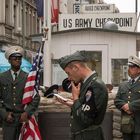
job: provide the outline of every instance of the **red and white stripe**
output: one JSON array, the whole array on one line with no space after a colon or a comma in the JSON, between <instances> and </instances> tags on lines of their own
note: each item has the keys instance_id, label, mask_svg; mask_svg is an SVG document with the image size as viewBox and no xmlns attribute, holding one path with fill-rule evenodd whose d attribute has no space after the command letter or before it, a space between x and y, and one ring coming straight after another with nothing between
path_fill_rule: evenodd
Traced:
<instances>
[{"instance_id":1,"label":"red and white stripe","mask_svg":"<svg viewBox=\"0 0 140 140\"><path fill-rule=\"evenodd\" d=\"M33 98L36 94L36 92L34 88L35 84L36 75L37 71L31 71L28 76L24 90L23 99L22 100L22 104L24 104L24 105L32 101Z\"/></svg>"},{"instance_id":2,"label":"red and white stripe","mask_svg":"<svg viewBox=\"0 0 140 140\"><path fill-rule=\"evenodd\" d=\"M41 137L40 132L38 126L38 125L34 116L33 114L28 121L29 122L23 123L21 130L20 137L19 135L19 140L42 140ZM36 91L34 87L35 86L36 74L38 72L34 71L31 71L28 76L27 79L26 84L24 90L23 98L22 102L25 106L26 109L26 104L32 101L33 97L36 95Z\"/></svg>"},{"instance_id":3,"label":"red and white stripe","mask_svg":"<svg viewBox=\"0 0 140 140\"><path fill-rule=\"evenodd\" d=\"M41 140L41 136L38 128L38 125L35 119L34 114L30 119L28 123L25 123L23 124L21 129L22 131L19 137L19 140Z\"/></svg>"},{"instance_id":4,"label":"red and white stripe","mask_svg":"<svg viewBox=\"0 0 140 140\"><path fill-rule=\"evenodd\" d=\"M58 18L59 8L58 4L59 6L59 0L51 0L51 11L52 15L51 20L52 23L58 23Z\"/></svg>"}]
</instances>

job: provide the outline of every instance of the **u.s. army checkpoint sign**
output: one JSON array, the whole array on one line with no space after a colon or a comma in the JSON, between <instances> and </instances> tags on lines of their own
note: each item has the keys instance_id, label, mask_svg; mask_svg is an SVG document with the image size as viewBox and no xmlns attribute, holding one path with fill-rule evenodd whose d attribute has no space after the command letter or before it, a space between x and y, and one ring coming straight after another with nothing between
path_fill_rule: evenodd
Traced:
<instances>
[{"instance_id":1,"label":"u.s. army checkpoint sign","mask_svg":"<svg viewBox=\"0 0 140 140\"><path fill-rule=\"evenodd\" d=\"M134 32L136 24L136 14L134 13L110 13L106 14L60 14L59 17L59 31L66 30L74 29L85 28L102 28L103 24L109 20L113 21L114 22L118 25L118 29L124 31L130 31Z\"/></svg>"}]
</instances>

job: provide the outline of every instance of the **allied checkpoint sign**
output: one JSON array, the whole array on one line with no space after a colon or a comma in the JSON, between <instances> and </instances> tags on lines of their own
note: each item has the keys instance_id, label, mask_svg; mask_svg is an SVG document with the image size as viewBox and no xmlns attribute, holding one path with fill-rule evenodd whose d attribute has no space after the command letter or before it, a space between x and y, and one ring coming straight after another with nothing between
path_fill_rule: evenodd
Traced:
<instances>
[{"instance_id":1,"label":"allied checkpoint sign","mask_svg":"<svg viewBox=\"0 0 140 140\"><path fill-rule=\"evenodd\" d=\"M79 8L80 13L89 14L94 14L97 13L95 14L104 13L115 13L115 4L83 4L80 6L80 10Z\"/></svg>"},{"instance_id":2,"label":"allied checkpoint sign","mask_svg":"<svg viewBox=\"0 0 140 140\"><path fill-rule=\"evenodd\" d=\"M106 14L106 13L104 14L59 14L59 31L74 29L87 28L102 28L104 23L110 20L114 22L118 25L118 30L125 31L129 31L134 32L136 24L136 14L134 13L110 13Z\"/></svg>"}]
</instances>

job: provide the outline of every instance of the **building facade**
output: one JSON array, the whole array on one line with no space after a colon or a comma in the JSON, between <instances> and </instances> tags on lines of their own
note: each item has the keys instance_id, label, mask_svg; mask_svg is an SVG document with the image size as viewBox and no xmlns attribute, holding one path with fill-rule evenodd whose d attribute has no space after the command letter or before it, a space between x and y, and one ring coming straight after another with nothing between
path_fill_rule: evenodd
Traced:
<instances>
[{"instance_id":1,"label":"building facade","mask_svg":"<svg viewBox=\"0 0 140 140\"><path fill-rule=\"evenodd\" d=\"M29 50L33 50L35 49L33 45L31 45L31 42L30 35L39 33L38 28L38 20L36 7L35 2L35 0L1 0L0 3L0 48L5 50L5 48L13 45L17 45L21 46L25 49Z\"/></svg>"}]
</instances>

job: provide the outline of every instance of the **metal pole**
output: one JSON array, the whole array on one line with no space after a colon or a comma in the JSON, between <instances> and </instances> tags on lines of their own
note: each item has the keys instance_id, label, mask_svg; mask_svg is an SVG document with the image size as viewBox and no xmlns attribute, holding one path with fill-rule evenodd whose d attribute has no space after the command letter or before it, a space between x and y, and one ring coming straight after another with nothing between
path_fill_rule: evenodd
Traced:
<instances>
[{"instance_id":1,"label":"metal pole","mask_svg":"<svg viewBox=\"0 0 140 140\"><path fill-rule=\"evenodd\" d=\"M135 0L135 11L137 17L138 7L138 2L139 1Z\"/></svg>"},{"instance_id":2,"label":"metal pole","mask_svg":"<svg viewBox=\"0 0 140 140\"><path fill-rule=\"evenodd\" d=\"M136 25L134 31L135 32L136 32L138 27L137 28L138 24L139 17L138 14L138 2L139 1L135 0L135 8L136 20Z\"/></svg>"},{"instance_id":3,"label":"metal pole","mask_svg":"<svg viewBox=\"0 0 140 140\"><path fill-rule=\"evenodd\" d=\"M44 29L47 28L48 28L48 33L44 46L44 68L43 85L49 87L51 86L51 73L52 75L51 70L52 72L51 68L52 70L51 65L51 49L50 51L51 45L51 0L44 0ZM47 23L46 21L47 19Z\"/></svg>"}]
</instances>

